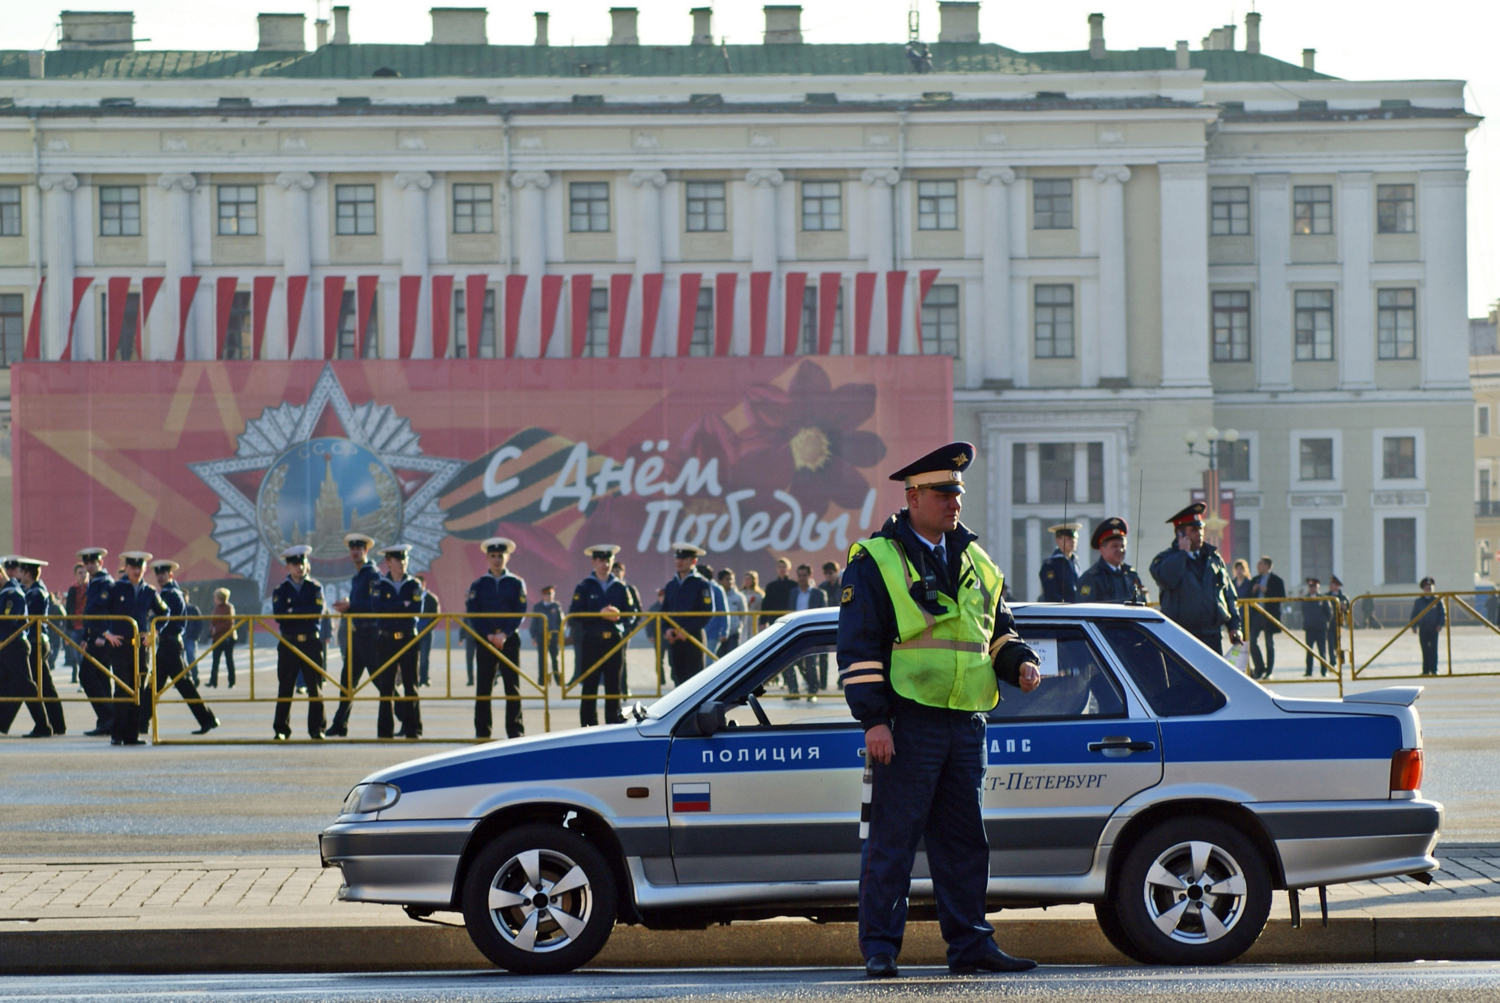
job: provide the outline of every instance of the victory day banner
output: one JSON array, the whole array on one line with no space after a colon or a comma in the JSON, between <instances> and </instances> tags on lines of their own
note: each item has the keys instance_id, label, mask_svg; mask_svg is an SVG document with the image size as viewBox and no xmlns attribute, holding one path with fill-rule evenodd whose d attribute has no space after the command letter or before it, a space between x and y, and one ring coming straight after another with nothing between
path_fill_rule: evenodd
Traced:
<instances>
[{"instance_id":1,"label":"victory day banner","mask_svg":"<svg viewBox=\"0 0 1500 1003\"><path fill-rule=\"evenodd\" d=\"M669 544L680 539L706 548L711 565L772 574L776 555L814 564L836 559L903 503L900 487L886 473L952 438L951 362L947 358L877 357L719 359L318 361L53 363L19 365L12 370L16 551L48 561L64 580L80 546L139 549L178 561L182 581L246 579L264 598L285 573L276 555L295 543L313 547L313 573L336 591L352 573L342 536L358 530L384 544L411 544L413 572L423 572L447 609L458 609L469 583L486 569L477 541L500 534L519 544L511 566L537 596L543 584L556 584L564 595L589 571L584 546L615 542L646 603L672 572Z\"/></svg>"}]
</instances>

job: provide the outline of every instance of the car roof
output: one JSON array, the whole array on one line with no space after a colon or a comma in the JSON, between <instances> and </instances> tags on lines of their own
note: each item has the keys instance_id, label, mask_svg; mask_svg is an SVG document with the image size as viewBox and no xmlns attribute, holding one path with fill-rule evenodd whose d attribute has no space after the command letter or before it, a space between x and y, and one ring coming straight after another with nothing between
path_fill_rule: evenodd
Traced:
<instances>
[{"instance_id":1,"label":"car roof","mask_svg":"<svg viewBox=\"0 0 1500 1003\"><path fill-rule=\"evenodd\" d=\"M1025 621L1054 618L1079 619L1129 619L1147 622L1159 622L1164 619L1159 610L1148 606L1101 603L1017 603L1009 607L1018 620ZM836 625L838 618L838 606L785 614L778 619L794 626L821 624Z\"/></svg>"}]
</instances>

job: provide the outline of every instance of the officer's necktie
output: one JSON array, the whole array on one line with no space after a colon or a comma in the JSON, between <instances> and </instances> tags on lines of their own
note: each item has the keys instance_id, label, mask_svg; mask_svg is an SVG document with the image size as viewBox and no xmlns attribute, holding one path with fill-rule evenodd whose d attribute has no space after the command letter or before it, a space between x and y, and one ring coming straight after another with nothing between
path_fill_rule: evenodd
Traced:
<instances>
[{"instance_id":1,"label":"officer's necktie","mask_svg":"<svg viewBox=\"0 0 1500 1003\"><path fill-rule=\"evenodd\" d=\"M933 553L939 567L946 569L946 559L944 545L940 543L934 547Z\"/></svg>"}]
</instances>

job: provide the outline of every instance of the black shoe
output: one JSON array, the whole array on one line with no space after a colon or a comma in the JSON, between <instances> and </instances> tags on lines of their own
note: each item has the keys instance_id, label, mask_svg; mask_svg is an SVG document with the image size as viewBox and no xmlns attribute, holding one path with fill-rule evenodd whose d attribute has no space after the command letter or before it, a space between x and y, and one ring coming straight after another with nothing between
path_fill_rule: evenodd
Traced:
<instances>
[{"instance_id":1,"label":"black shoe","mask_svg":"<svg viewBox=\"0 0 1500 1003\"><path fill-rule=\"evenodd\" d=\"M878 954L867 959L865 966L865 973L867 978L894 978L899 974L895 959L891 954Z\"/></svg>"},{"instance_id":2,"label":"black shoe","mask_svg":"<svg viewBox=\"0 0 1500 1003\"><path fill-rule=\"evenodd\" d=\"M343 726L336 726L326 729L324 733L325 737L347 737L347 728Z\"/></svg>"},{"instance_id":3,"label":"black shoe","mask_svg":"<svg viewBox=\"0 0 1500 1003\"><path fill-rule=\"evenodd\" d=\"M111 738L111 746L118 746L124 744L120 739Z\"/></svg>"},{"instance_id":4,"label":"black shoe","mask_svg":"<svg viewBox=\"0 0 1500 1003\"><path fill-rule=\"evenodd\" d=\"M140 746L148 744L136 738L130 738L125 740L117 742L112 742L112 744L117 744L129 746Z\"/></svg>"},{"instance_id":5,"label":"black shoe","mask_svg":"<svg viewBox=\"0 0 1500 1003\"><path fill-rule=\"evenodd\" d=\"M192 734L197 735L203 735L219 726L220 723L216 717L210 722L202 724L199 728L193 731Z\"/></svg>"},{"instance_id":6,"label":"black shoe","mask_svg":"<svg viewBox=\"0 0 1500 1003\"><path fill-rule=\"evenodd\" d=\"M954 974L973 974L983 972L1020 972L1034 969L1038 964L1033 960L1014 957L999 950L972 961L950 966L950 971Z\"/></svg>"},{"instance_id":7,"label":"black shoe","mask_svg":"<svg viewBox=\"0 0 1500 1003\"><path fill-rule=\"evenodd\" d=\"M283 742L290 740L290 733L275 732L273 735L273 741Z\"/></svg>"},{"instance_id":8,"label":"black shoe","mask_svg":"<svg viewBox=\"0 0 1500 1003\"><path fill-rule=\"evenodd\" d=\"M51 737L53 733L50 729L45 729L36 728L20 737L27 738L38 738Z\"/></svg>"},{"instance_id":9,"label":"black shoe","mask_svg":"<svg viewBox=\"0 0 1500 1003\"><path fill-rule=\"evenodd\" d=\"M90 737L99 737L111 735L112 733L111 729L106 727L96 727L96 728L85 732L84 735Z\"/></svg>"}]
</instances>

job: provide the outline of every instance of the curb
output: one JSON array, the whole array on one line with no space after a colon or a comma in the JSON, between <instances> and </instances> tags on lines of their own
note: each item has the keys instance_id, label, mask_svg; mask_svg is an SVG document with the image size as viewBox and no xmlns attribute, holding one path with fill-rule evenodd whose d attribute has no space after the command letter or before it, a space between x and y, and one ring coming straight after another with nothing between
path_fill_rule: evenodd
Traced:
<instances>
[{"instance_id":1,"label":"curb","mask_svg":"<svg viewBox=\"0 0 1500 1003\"><path fill-rule=\"evenodd\" d=\"M408 927L343 926L200 929L12 931L0 933L0 957L7 974L275 972L359 972L489 968L461 926L425 924ZM753 967L852 967L860 964L855 923L758 922L681 931L619 926L591 968ZM1294 930L1288 920L1273 920L1241 962L1321 964L1500 959L1500 916L1409 919L1334 918L1325 930L1316 920ZM1048 963L1116 966L1134 964L1112 949L1093 920L1000 920L996 939L1007 951ZM935 922L909 923L901 962L908 965L944 965L944 945Z\"/></svg>"}]
</instances>

